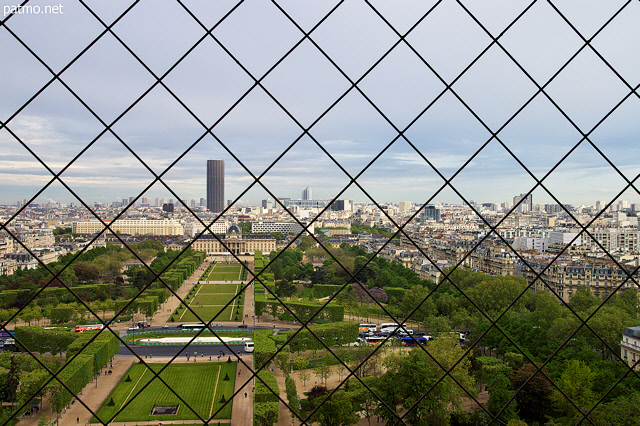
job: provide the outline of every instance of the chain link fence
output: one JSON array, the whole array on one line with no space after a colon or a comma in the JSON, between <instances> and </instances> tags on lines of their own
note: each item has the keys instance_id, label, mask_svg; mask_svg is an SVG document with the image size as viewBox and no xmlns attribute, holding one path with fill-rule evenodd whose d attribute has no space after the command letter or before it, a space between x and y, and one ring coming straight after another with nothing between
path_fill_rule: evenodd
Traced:
<instances>
[{"instance_id":1,"label":"chain link fence","mask_svg":"<svg viewBox=\"0 0 640 426\"><path fill-rule=\"evenodd\" d=\"M199 424L236 423L228 417L255 389L256 423L272 425L266 402L292 417L279 422L332 424L330 418L353 413L390 424L505 424L515 416L514 403L522 416L545 423L553 412L546 406L553 397L556 421L569 424L603 424L595 414L621 394L637 392L637 374L611 342L620 342L622 322L609 329L600 323L623 289L636 288L638 266L630 266L612 254L592 229L622 197L637 198L638 167L609 157L598 132L612 121L626 126L638 120L626 109L638 102L637 80L619 57L633 57L626 40L617 39L640 9L637 1L617 2L586 25L577 10L559 1L518 2L507 10L461 1L437 1L422 5L403 21L397 15L404 7L369 1L345 1L323 4L321 13L305 14L302 6L276 1L227 3L213 14L202 12L200 3L180 0L158 4L172 12L172 20L131 33L151 3L140 1L110 5L87 1L63 5L81 21L81 33L66 39L69 48L41 49L45 33L30 32L26 14L62 14L63 8L27 1L5 7L0 32L12 55L28 58L32 65L19 85L26 99L4 108L0 128L8 154L20 150L39 171L42 184L0 227L3 232L41 264L47 278L21 298L1 326L6 333L35 306L45 306L52 289L87 312L87 320L104 326L62 358L39 356L32 343L14 337L29 357L19 384L24 396L4 395L12 404L3 424L12 423L44 397L58 414L70 403L83 405L98 424L110 424L153 391L175 401ZM111 327L126 319L159 283L194 321L213 326L260 287L268 300L275 329L277 316L301 326L276 337L272 351L250 360L223 341L221 348L246 372L231 391L203 409L185 387L177 389L168 368L189 355L205 332L201 327L162 367L149 366L147 379L133 389L121 405L101 414L79 392L105 365L87 366L115 347L133 344ZM285 171L290 162L320 166L314 181L331 183L334 195L318 214L304 221L290 212L290 219L303 229L259 268L249 269L237 293L208 316L185 298L170 275L194 254L189 248L206 235L225 249L230 259L241 264L246 258L214 229L250 196L271 199L287 213L279 185L297 177ZM132 206L155 192L169 195L201 226L195 238L159 268L150 268L137 296L116 305L109 321L69 278L71 270L98 241L111 234L141 266L149 260L113 227L117 220L129 218ZM280 265L335 202L356 193L392 229L357 266L311 233L325 261L341 279L312 313L304 313L273 285L272 265ZM381 360L395 337L357 353L333 346L314 324L325 322L331 310L353 290L369 300L370 312L352 309L352 321L361 322L377 312L390 323L424 325L425 312L442 311L448 294L483 326L467 337L464 345L447 346L445 336L423 346L418 335L407 337L413 364ZM51 269L15 230L31 204L51 193L67 193L100 224L100 230L62 266ZM427 260L439 278L400 310L393 310L364 282L381 258L400 242ZM209 159L211 146L241 174L242 188L224 211L209 220L186 203L181 175L195 161ZM550 199L577 233L543 260L533 257L504 233L533 194ZM479 237L457 245L457 257L447 268L411 229L439 197L455 198L480 225ZM261 373L292 361L289 349L303 340L340 373L339 381L315 404L302 407L276 382ZM586 311L570 301L570 282L558 287L552 277L554 269L579 241L588 241L621 276ZM565 203L567 182L553 180L587 149L617 183L596 213L586 218ZM131 181L137 195L111 218L92 202L100 195L80 185L92 166L89 154L103 155L106 162L123 155L138 175ZM93 139L45 145L24 127L40 112L39 100L51 96L74 101L73 113L90 123ZM402 221L390 212L380 188L387 186L384 162L403 155L409 165L419 164L421 175L415 177L420 207ZM517 179L522 193L504 215L487 215L470 188L468 173L480 164L489 174L509 164L513 174L485 182ZM454 128L463 115L485 139L449 152L459 158L452 168L415 130L432 117ZM205 48L220 69L229 66L229 92L223 79L217 88L227 97L217 108L214 121L198 93L185 91L183 84L204 65L190 61ZM330 141L331 124L339 123L345 108L355 108L385 139L359 155L334 147L346 141ZM517 286L495 279L483 293L469 285L469 267L479 252L517 264L528 283ZM551 147L540 141L513 142L513 129L542 102L550 113L535 125L561 121L565 146ZM560 374L557 365L594 359L617 364L609 377L597 376L600 394L587 396L567 384L597 377L578 362L574 376ZM286 123L258 160L246 153L253 148L231 123L255 120L269 133L271 123ZM546 30L573 41L561 58L527 55L512 47L516 38L532 45L547 42ZM86 58L102 47L113 54L115 86L87 80ZM142 133L161 138L162 120L191 123L182 130L186 140L156 150L138 141ZM385 370L384 380L409 383L413 394L408 399L371 380L371 367ZM574 67L605 70L612 83L572 81ZM497 67L510 69L498 100L486 87ZM535 353L532 348L549 345L535 338L536 327L555 332L559 346ZM513 367L511 385L469 376L469 369L498 375ZM606 102L576 106L572 98L587 99L577 92L601 91ZM166 55L149 57L144 45L157 39L166 44ZM448 19L473 30L474 40L457 38L455 25L447 26ZM536 323L516 324L515 313L527 311L539 316ZM535 145L550 151L543 167L533 161ZM598 45L609 36L623 53L618 57ZM185 46L162 38L164 32L188 34ZM395 105L376 90L400 87ZM404 74L393 59L400 54L417 76ZM546 291L554 297L532 301L530 290ZM447 103L455 103L460 114L447 122ZM565 313L562 327L549 321L559 308ZM132 354L143 367L151 362L136 349ZM451 330L470 321L459 318L442 329ZM489 402L478 383L491 383ZM593 353L577 353L586 338ZM144 111L153 111L157 121L144 122ZM154 112L154 102L173 107ZM122 169L112 171L115 184L127 181L116 177ZM145 122L132 133L126 125ZM133 73L119 71L125 60ZM225 335L216 328L210 333L219 339ZM509 91L511 82L527 89ZM111 56L102 58L104 67L110 66ZM62 150L63 161L49 151ZM544 387L547 400L536 399ZM447 32L429 33L442 25ZM276 83L282 76L291 86ZM637 323L637 303L631 310ZM353 400L345 404L346 389ZM530 335L517 328L531 327ZM327 78L310 75L318 70ZM537 54L549 48L537 45Z\"/></svg>"}]
</instances>

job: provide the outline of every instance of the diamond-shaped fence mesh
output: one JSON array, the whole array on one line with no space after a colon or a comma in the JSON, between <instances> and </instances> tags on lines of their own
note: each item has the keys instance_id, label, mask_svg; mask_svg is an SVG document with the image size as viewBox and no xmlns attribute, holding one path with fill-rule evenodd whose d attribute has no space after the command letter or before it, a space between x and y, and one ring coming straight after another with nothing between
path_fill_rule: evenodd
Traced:
<instances>
[{"instance_id":1,"label":"diamond-shaped fence mesh","mask_svg":"<svg viewBox=\"0 0 640 426\"><path fill-rule=\"evenodd\" d=\"M497 5L458 0L420 2L346 1L324 2L271 1L205 2L192 1L52 2L3 2L0 35L3 60L0 88L0 137L3 171L0 223L0 314L4 352L0 353L1 424L362 424L635 424L640 413L638 263L640 258L638 136L640 61L635 48L640 2L520 1ZM291 197L306 186L301 199Z\"/></svg>"}]
</instances>

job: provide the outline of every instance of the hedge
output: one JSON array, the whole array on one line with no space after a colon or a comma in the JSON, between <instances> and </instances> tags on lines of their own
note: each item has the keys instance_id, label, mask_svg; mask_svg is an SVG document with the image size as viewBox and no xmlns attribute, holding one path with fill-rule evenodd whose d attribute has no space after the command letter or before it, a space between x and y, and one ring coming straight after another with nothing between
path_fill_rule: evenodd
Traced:
<instances>
[{"instance_id":1,"label":"hedge","mask_svg":"<svg viewBox=\"0 0 640 426\"><path fill-rule=\"evenodd\" d=\"M267 402L257 403L257 401L254 405L254 426L271 426L279 422L279 403L275 402Z\"/></svg>"},{"instance_id":2,"label":"hedge","mask_svg":"<svg viewBox=\"0 0 640 426\"><path fill-rule=\"evenodd\" d=\"M100 331L85 331L71 344L67 347L67 358L70 358L82 350L81 355L91 355L93 362L93 374L101 370L107 363L119 350L119 340L111 331L107 330ZM86 348L82 349L87 343L96 333L100 333L93 342L89 344Z\"/></svg>"},{"instance_id":3,"label":"hedge","mask_svg":"<svg viewBox=\"0 0 640 426\"><path fill-rule=\"evenodd\" d=\"M319 298L327 297L328 296L332 296L342 289L343 287L342 285L320 284L315 284L312 289L314 297ZM350 291L351 286L347 286L347 291Z\"/></svg>"},{"instance_id":4,"label":"hedge","mask_svg":"<svg viewBox=\"0 0 640 426\"><path fill-rule=\"evenodd\" d=\"M406 290L405 288L391 287L383 287L383 289L386 293L390 303L392 300L396 302L401 302L404 296L404 294Z\"/></svg>"},{"instance_id":5,"label":"hedge","mask_svg":"<svg viewBox=\"0 0 640 426\"><path fill-rule=\"evenodd\" d=\"M94 372L93 370L94 360L93 356L81 354L74 358L57 376L64 384L70 388L73 394L68 391L65 387L56 380L51 381L47 387L50 393L50 402L54 401L60 409L70 403L73 397L81 391L92 379Z\"/></svg>"},{"instance_id":6,"label":"hedge","mask_svg":"<svg viewBox=\"0 0 640 426\"><path fill-rule=\"evenodd\" d=\"M291 409L295 412L299 412L300 408L300 403L298 400L297 387L295 381L288 374L285 379L285 387L286 391L287 401Z\"/></svg>"},{"instance_id":7,"label":"hedge","mask_svg":"<svg viewBox=\"0 0 640 426\"><path fill-rule=\"evenodd\" d=\"M270 337L274 334L272 330L254 330L254 361L256 370L260 368L275 354L276 350L275 341Z\"/></svg>"},{"instance_id":8,"label":"hedge","mask_svg":"<svg viewBox=\"0 0 640 426\"><path fill-rule=\"evenodd\" d=\"M255 302L255 311L257 316L265 313L274 314L281 320L287 320L291 321L297 319L288 311L290 310L302 321L308 321L313 317L313 321L318 321L341 322L344 320L344 307L336 304L330 304L323 308L323 303L313 302L304 302L290 301L286 302L287 309L278 301L273 298L267 298L267 300L260 300L257 296ZM314 315L318 312L318 315Z\"/></svg>"},{"instance_id":9,"label":"hedge","mask_svg":"<svg viewBox=\"0 0 640 426\"><path fill-rule=\"evenodd\" d=\"M258 377L255 383L255 402L279 402L279 389L276 377L274 371L264 370L257 374Z\"/></svg>"},{"instance_id":10,"label":"hedge","mask_svg":"<svg viewBox=\"0 0 640 426\"><path fill-rule=\"evenodd\" d=\"M62 324L70 321L74 315L75 311L72 307L65 306L65 305L55 307L51 308L51 312L49 318L52 324Z\"/></svg>"},{"instance_id":11,"label":"hedge","mask_svg":"<svg viewBox=\"0 0 640 426\"><path fill-rule=\"evenodd\" d=\"M311 334L306 328L301 330L288 344L292 352L300 352L310 350L316 350L325 349L325 346L321 343L321 339L327 347L339 346L357 341L359 333L359 323L354 323L343 322L339 323L335 323L308 327L315 335ZM279 332L277 336L279 344L283 344L282 339L289 340L295 332L295 330Z\"/></svg>"},{"instance_id":12,"label":"hedge","mask_svg":"<svg viewBox=\"0 0 640 426\"><path fill-rule=\"evenodd\" d=\"M74 342L78 336L74 332L64 328L45 329L37 326L27 326L25 327L16 327L15 332L15 337L19 344L32 352L58 354L67 351L68 346Z\"/></svg>"},{"instance_id":13,"label":"hedge","mask_svg":"<svg viewBox=\"0 0 640 426\"><path fill-rule=\"evenodd\" d=\"M109 283L81 285L69 287L77 297L83 297L91 301L100 300L106 300L112 297L116 289L115 283L108 282ZM76 302L77 298L65 287L45 287L37 298L38 305L49 304ZM8 290L0 291L0 309L6 309L13 306L17 301L28 300L32 295L36 293L37 289L17 289L15 290Z\"/></svg>"}]
</instances>

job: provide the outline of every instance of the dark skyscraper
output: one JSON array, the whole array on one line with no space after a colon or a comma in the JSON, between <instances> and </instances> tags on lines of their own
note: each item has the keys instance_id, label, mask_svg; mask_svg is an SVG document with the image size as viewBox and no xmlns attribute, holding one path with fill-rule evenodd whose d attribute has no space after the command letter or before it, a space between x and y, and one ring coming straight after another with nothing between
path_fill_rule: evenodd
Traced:
<instances>
[{"instance_id":1,"label":"dark skyscraper","mask_svg":"<svg viewBox=\"0 0 640 426\"><path fill-rule=\"evenodd\" d=\"M222 212L224 208L224 160L207 160L207 209L212 212Z\"/></svg>"}]
</instances>

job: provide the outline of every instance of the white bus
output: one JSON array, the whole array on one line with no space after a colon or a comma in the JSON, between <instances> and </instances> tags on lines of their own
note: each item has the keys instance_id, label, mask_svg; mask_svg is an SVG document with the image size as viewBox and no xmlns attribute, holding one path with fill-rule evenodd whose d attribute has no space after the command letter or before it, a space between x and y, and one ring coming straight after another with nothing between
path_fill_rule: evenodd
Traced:
<instances>
[{"instance_id":1,"label":"white bus","mask_svg":"<svg viewBox=\"0 0 640 426\"><path fill-rule=\"evenodd\" d=\"M359 332L370 332L374 333L377 331L377 327L376 324L360 324L359 327Z\"/></svg>"},{"instance_id":2,"label":"white bus","mask_svg":"<svg viewBox=\"0 0 640 426\"><path fill-rule=\"evenodd\" d=\"M254 351L254 342L250 341L252 342L245 342L244 347L245 352L250 353Z\"/></svg>"},{"instance_id":3,"label":"white bus","mask_svg":"<svg viewBox=\"0 0 640 426\"><path fill-rule=\"evenodd\" d=\"M380 325L380 332L384 332L391 333L395 331L395 330L399 328L404 327L406 328L406 323L400 324L400 325L396 323L384 323Z\"/></svg>"}]
</instances>

